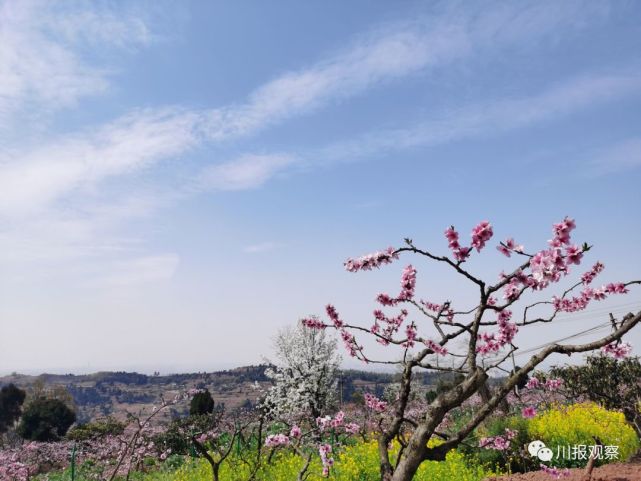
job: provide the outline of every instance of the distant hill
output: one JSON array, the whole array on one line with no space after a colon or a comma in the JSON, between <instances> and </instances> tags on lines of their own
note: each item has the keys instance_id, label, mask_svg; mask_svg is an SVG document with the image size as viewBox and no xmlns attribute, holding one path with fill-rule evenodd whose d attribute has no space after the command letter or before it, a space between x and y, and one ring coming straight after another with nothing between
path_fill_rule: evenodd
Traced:
<instances>
[{"instance_id":1,"label":"distant hill","mask_svg":"<svg viewBox=\"0 0 641 481\"><path fill-rule=\"evenodd\" d=\"M0 386L13 383L29 391L38 386L45 389L51 389L63 387L72 395L77 409L79 423L110 415L121 419L125 417L127 412L137 413L143 410L151 410L163 396L167 399L172 398L177 394L193 388L208 389L217 403L222 403L231 408L243 405L253 405L260 394L260 390L255 388L256 384L263 389L269 388L269 380L264 374L269 365L257 365L213 372L204 372L164 375L149 375L132 372L100 372L92 374L78 375L69 374L61 375L44 373L38 376L16 374L0 377ZM343 402L349 402L357 392L372 392L380 395L386 386L395 381L396 374L350 370L342 370L339 377L340 396ZM166 412L161 420L168 421L171 417L182 416L188 412L188 405L184 401ZM416 376L419 382L428 385L436 384L439 374L423 373Z\"/></svg>"}]
</instances>

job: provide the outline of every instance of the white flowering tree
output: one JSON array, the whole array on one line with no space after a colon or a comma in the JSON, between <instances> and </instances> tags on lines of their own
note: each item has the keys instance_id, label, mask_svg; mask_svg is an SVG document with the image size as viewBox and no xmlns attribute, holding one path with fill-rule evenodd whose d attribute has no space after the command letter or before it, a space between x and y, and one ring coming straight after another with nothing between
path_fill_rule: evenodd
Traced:
<instances>
[{"instance_id":1,"label":"white flowering tree","mask_svg":"<svg viewBox=\"0 0 641 481\"><path fill-rule=\"evenodd\" d=\"M373 312L372 325L356 325L343 320L334 306L326 306L328 322L313 316L302 321L306 326L323 331L329 328L338 329L349 355L371 364L396 365L402 373L398 395L388 403L369 394L366 398L366 406L380 417L378 437L380 472L382 481L410 481L424 460L443 460L449 451L458 447L497 407L524 377L552 354L571 354L598 350L615 357L625 357L632 348L620 339L641 321L641 312L628 314L619 319L606 319L604 324L613 326L610 334L582 344L566 343L573 335L563 341L552 340L534 352L522 368L516 368L513 357L518 350L519 340L537 330L539 339L554 331L546 327L555 321L558 314L576 312L608 297L627 293L630 286L641 281L617 282L593 288L593 281L605 268L599 261L569 284L550 295L543 292L554 289L562 280L570 279L574 266L579 266L590 246L574 244L570 238L576 224L568 217L553 226L553 236L546 247L530 252L510 238L496 245L499 252L514 261L507 272L490 281L485 280L467 268L466 263L475 250L480 253L493 236L493 226L485 220L472 229L470 245L463 245L455 228L451 227L444 232L452 255L439 255L416 247L410 238L405 240L405 245L346 261L345 268L351 272L374 269L393 262L406 253L417 255L422 260L446 265L464 282L470 283L478 294L475 302L457 300L429 301L416 295L416 269L410 264L404 268L401 279L401 291L398 295L379 294L376 299L381 306ZM442 393L426 406L418 419L409 417L412 379L418 369L456 373L461 381ZM447 415L484 389L489 375L493 370L507 374L506 382L484 398L483 402L470 419L453 432L443 433L439 427ZM356 336L369 336L382 345L398 349L385 359L374 359ZM393 440L401 444L400 452L393 464L390 454ZM525 406L522 415L529 417L537 414L534 406ZM427 445L435 436L441 439L440 443Z\"/></svg>"},{"instance_id":2,"label":"white flowering tree","mask_svg":"<svg viewBox=\"0 0 641 481\"><path fill-rule=\"evenodd\" d=\"M336 340L329 336L325 331L311 329L300 323L295 326L279 331L274 344L276 356L275 368L266 370L266 375L274 382L267 394L264 404L274 418L306 418L313 422L333 408L336 402L337 373L342 359L337 350Z\"/></svg>"},{"instance_id":3,"label":"white flowering tree","mask_svg":"<svg viewBox=\"0 0 641 481\"><path fill-rule=\"evenodd\" d=\"M268 390L263 406L273 419L288 426L288 431L269 435L265 440L265 446L273 451L277 449L289 449L299 455L302 461L297 477L297 481L302 481L307 478L314 453L318 453L323 467L323 474L327 477L334 462L332 454L335 445L341 445L341 440L359 432L359 425L347 422L343 411L338 411L334 416L327 414L335 411L337 398L337 375L341 360L336 340L328 335L326 331L308 328L301 322L295 326L280 331L275 340L275 349L277 360L275 368L266 370L266 375L273 380L273 386Z\"/></svg>"}]
</instances>

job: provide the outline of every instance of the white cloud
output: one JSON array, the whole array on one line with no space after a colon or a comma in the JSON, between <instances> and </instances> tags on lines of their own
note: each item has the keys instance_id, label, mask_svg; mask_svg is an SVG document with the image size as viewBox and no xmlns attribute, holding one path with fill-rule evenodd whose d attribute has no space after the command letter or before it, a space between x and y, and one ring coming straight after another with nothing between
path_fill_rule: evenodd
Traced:
<instances>
[{"instance_id":1,"label":"white cloud","mask_svg":"<svg viewBox=\"0 0 641 481\"><path fill-rule=\"evenodd\" d=\"M288 155L274 154L246 154L235 160L210 166L200 174L200 180L201 188L208 189L233 191L257 188L294 163L294 157Z\"/></svg>"},{"instance_id":2,"label":"white cloud","mask_svg":"<svg viewBox=\"0 0 641 481\"><path fill-rule=\"evenodd\" d=\"M149 42L151 37L143 21L124 12L118 15L104 8L99 10L97 4L87 3L85 9L78 9L79 4L74 4L74 8L65 8L65 4L33 0L13 1L0 2L0 92L0 129L18 128L16 121L26 115L38 117L56 109L73 105L83 97L104 92L108 87L109 70L88 63L81 53L82 48L90 47L95 55L99 46L109 45L124 46L141 45Z\"/></svg>"},{"instance_id":3,"label":"white cloud","mask_svg":"<svg viewBox=\"0 0 641 481\"><path fill-rule=\"evenodd\" d=\"M23 153L5 152L0 159L0 214L16 216L46 208L63 196L90 186L106 178L131 173L167 157L180 154L200 142L196 128L199 115L170 109L160 111L147 111L135 112L97 130L71 136L45 146Z\"/></svg>"},{"instance_id":4,"label":"white cloud","mask_svg":"<svg viewBox=\"0 0 641 481\"><path fill-rule=\"evenodd\" d=\"M449 64L484 52L489 55L505 46L538 44L543 36L560 29L566 34L585 25L587 19L602 17L607 14L607 8L578 1L558 3L535 2L528 5L497 4L490 8L473 6L445 8L431 15L382 27L359 37L345 49L314 64L298 71L287 72L255 90L244 103L210 111L208 124L205 128L212 139L219 140L249 134L297 115L317 109L329 102L338 101L389 81Z\"/></svg>"},{"instance_id":5,"label":"white cloud","mask_svg":"<svg viewBox=\"0 0 641 481\"><path fill-rule=\"evenodd\" d=\"M209 141L215 142L253 133L267 126L320 107L330 101L357 94L375 85L469 56L478 47L514 42L520 33L512 24L522 22L525 38L535 37L562 22L576 22L588 14L577 3L562 8L533 5L529 16L519 15L519 9L504 6L486 11L447 9L434 16L388 26L363 35L342 51L299 71L285 73L255 90L245 103L197 112L163 108L152 111L134 111L107 125L68 135L29 151L7 147L0 159L0 210L17 214L51 205L63 197L106 178L130 173ZM13 27L4 32L5 41L0 43L7 52L0 64L4 86L0 86L0 114L11 102L61 100L74 101L83 95L105 88L105 76L81 63L73 45L55 39L61 37L72 41L88 38L120 44L148 42L150 33L137 17L116 18L110 11L74 10L53 10L51 19L44 21L38 13L44 4L5 2L0 13ZM238 190L260 186L270 177L292 163L290 157L262 155L245 157L229 163L213 166L204 174L211 187L220 190ZM491 112L467 112L465 122L456 126L431 124L418 129L393 132L390 140L378 139L372 143L411 144L417 138L444 137L465 129L478 129L487 115L509 117L512 123L531 121L546 112L516 108L502 114L490 105ZM58 37L45 35L47 28L57 33ZM334 148L351 149L350 144ZM577 93L568 91L570 100Z\"/></svg>"},{"instance_id":6,"label":"white cloud","mask_svg":"<svg viewBox=\"0 0 641 481\"><path fill-rule=\"evenodd\" d=\"M135 111L107 125L68 135L29 151L7 148L0 158L0 211L22 215L26 211L46 207L63 197L106 178L129 173L163 159L178 155L195 145L208 141L214 142L252 133L266 126L318 107L329 100L352 95L380 82L412 73L438 61L458 56L468 48L459 28L437 24L432 30L416 24L408 29L406 25L367 35L344 51L300 71L287 73L255 90L244 104L196 112L167 109L152 111ZM28 50L22 55L18 47L0 66L0 70L13 71L21 55L27 58L27 69L15 79L14 88L0 88L0 113L2 102L44 101L64 98L67 90L71 102L87 93L94 93L106 86L104 76L80 64L71 47L50 40L39 31L43 27L36 22L32 4L25 3L32 8L18 8L10 4L4 4L3 17L16 17L15 39L5 43L5 49L13 45ZM257 187L293 160L280 156L248 156L232 162L213 166L204 174L210 186L218 190L236 190ZM56 16L57 30L73 40L93 31L99 38L113 34L116 44L127 40L125 32L133 31L132 36L142 42L148 37L146 30L126 27L132 22L120 24L108 16L104 18L91 12ZM51 56L59 72L49 72L51 60L39 55L37 48L55 51ZM56 86L57 76L70 83ZM28 66L30 56L34 58L33 67ZM78 87L87 84L87 89Z\"/></svg>"},{"instance_id":7,"label":"white cloud","mask_svg":"<svg viewBox=\"0 0 641 481\"><path fill-rule=\"evenodd\" d=\"M466 54L469 50L469 44L464 32L456 26L444 25L435 25L430 30L420 25L404 25L389 31L380 32L362 39L345 51L299 71L286 73L255 90L245 104L212 111L208 129L212 138L220 139L247 134L304 112L316 109L328 102L354 95L380 83L411 74L441 62L449 62Z\"/></svg>"},{"instance_id":8,"label":"white cloud","mask_svg":"<svg viewBox=\"0 0 641 481\"><path fill-rule=\"evenodd\" d=\"M537 94L515 98L498 98L486 103L449 110L436 117L420 122L416 125L389 130L374 131L351 140L334 143L314 151L294 155L280 154L247 155L231 162L208 167L201 175L202 186L218 190L237 190L254 188L262 185L275 175L287 172L289 168L358 160L390 151L436 145L460 140L499 135L501 133L560 118L594 106L632 94L641 94L641 73L581 76L557 84ZM611 157L609 170L638 165L638 141L632 141L607 155ZM598 162L602 169L605 162Z\"/></svg>"},{"instance_id":9,"label":"white cloud","mask_svg":"<svg viewBox=\"0 0 641 481\"><path fill-rule=\"evenodd\" d=\"M641 92L641 73L583 76L555 85L539 94L517 98L494 99L490 102L448 111L440 116L419 123L418 125L390 130L370 132L353 140L334 143L308 156L319 163L356 160L388 151L441 144L457 140L491 136L545 121L553 120L608 101Z\"/></svg>"},{"instance_id":10,"label":"white cloud","mask_svg":"<svg viewBox=\"0 0 641 481\"><path fill-rule=\"evenodd\" d=\"M199 111L170 108L133 111L112 122L38 143L35 148L0 144L0 219L7 224L0 236L0 244L12 257L66 259L127 249L133 240L116 235L120 219L128 219L126 209L111 208L109 193L101 196L106 179L120 180L208 143L215 143L254 134L267 127L362 93L378 85L465 59L483 49L532 42L561 24L574 25L593 13L580 4L567 2L562 8L534 3L523 16L520 8L505 4L495 9L447 8L431 16L381 28L360 37L343 49L301 70L286 72L254 90L240 103ZM25 113L37 115L74 104L87 96L104 92L109 86L111 68L88 63L86 53L108 45L127 48L148 44L153 37L139 16L113 13L103 4L85 3L86 8L65 8L49 2L0 2L0 129L25 125L17 120ZM557 114L588 104L595 85L576 90L567 89L550 98L517 100L449 114L438 120L430 120L419 127L372 134L351 142L337 144L314 154L325 161L369 155L379 149L394 149L445 141L490 131L486 121L494 121L500 130L531 123L548 117L550 105ZM256 188L300 164L300 157L284 154L247 154L223 163L212 164L197 176L198 188L228 191ZM600 84L615 97L623 87L616 80ZM143 211L152 211L161 198L146 201Z\"/></svg>"}]
</instances>

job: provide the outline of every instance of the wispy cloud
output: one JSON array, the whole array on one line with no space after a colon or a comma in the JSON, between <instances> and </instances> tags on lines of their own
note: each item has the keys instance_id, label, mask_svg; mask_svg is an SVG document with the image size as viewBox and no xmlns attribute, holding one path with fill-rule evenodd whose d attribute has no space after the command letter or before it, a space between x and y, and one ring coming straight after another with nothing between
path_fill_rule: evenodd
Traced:
<instances>
[{"instance_id":1,"label":"wispy cloud","mask_svg":"<svg viewBox=\"0 0 641 481\"><path fill-rule=\"evenodd\" d=\"M109 70L87 62L81 52L84 46L90 46L94 52L101 46L109 45L128 47L146 44L151 38L147 27L141 19L123 12L117 14L95 4L78 9L78 3L72 8L63 4L36 0L8 1L0 2L0 104L0 129L10 129L15 126L16 120L24 116L40 116L56 109L73 105L83 97L104 92L109 86Z\"/></svg>"},{"instance_id":2,"label":"wispy cloud","mask_svg":"<svg viewBox=\"0 0 641 481\"><path fill-rule=\"evenodd\" d=\"M243 248L243 252L251 254L261 253L274 250L278 248L282 247L282 244L273 242L264 242L256 244L250 245Z\"/></svg>"},{"instance_id":3,"label":"wispy cloud","mask_svg":"<svg viewBox=\"0 0 641 481\"><path fill-rule=\"evenodd\" d=\"M199 176L199 183L201 188L207 190L228 190L226 191L253 189L262 185L273 177L281 173L295 162L295 158L291 155L275 154L248 154L231 161L207 167Z\"/></svg>"},{"instance_id":4,"label":"wispy cloud","mask_svg":"<svg viewBox=\"0 0 641 481\"><path fill-rule=\"evenodd\" d=\"M169 107L132 111L113 121L56 137L30 148L22 145L0 145L0 219L7 224L0 238L7 251L33 257L67 258L126 248L131 240L117 235L118 216L127 217L125 210L109 209L111 201L99 204L106 179L116 181L150 169L168 159L176 159L194 149L253 135L269 127L364 93L368 90L408 76L429 72L502 45L529 44L561 26L578 27L586 17L603 14L580 3L542 4L536 2L525 8L502 4L493 9L444 7L432 15L377 28L352 40L347 46L298 70L286 72L259 86L237 103L195 111ZM83 52L108 46L129 49L148 44L154 36L140 16L115 14L105 6L88 3L84 9L65 8L48 2L0 2L0 128L18 129L22 115L38 115L75 104L87 96L99 94L109 88L111 67L87 62ZM622 79L591 80L575 91L575 85L540 98L508 101L448 113L439 119L431 118L418 127L375 133L302 154L307 160L329 162L368 156L378 150L407 148L488 133L495 127L503 130L534 123L550 116L550 110L561 114L629 88ZM254 188L301 165L301 155L252 153L213 163L195 174L198 190L234 191ZM144 210L153 211L153 205L145 205Z\"/></svg>"},{"instance_id":5,"label":"wispy cloud","mask_svg":"<svg viewBox=\"0 0 641 481\"><path fill-rule=\"evenodd\" d=\"M469 44L464 31L456 25L435 25L430 30L421 25L404 25L403 27L385 31L361 39L345 51L299 71L286 73L255 90L244 104L212 111L208 129L212 139L224 139L235 136L248 134L296 115L316 109L329 102L349 97L381 83L420 71L431 65L451 61L464 55L469 51Z\"/></svg>"},{"instance_id":6,"label":"wispy cloud","mask_svg":"<svg viewBox=\"0 0 641 481\"><path fill-rule=\"evenodd\" d=\"M447 110L432 118L424 120L415 125L370 132L349 140L339 141L314 150L288 155L242 156L237 160L209 168L204 176L219 181L204 184L219 189L228 184L229 190L250 189L262 185L275 175L283 175L293 166L300 170L334 163L359 161L392 152L415 148L427 147L476 138L491 137L545 122L552 122L604 103L631 95L641 95L641 73L628 73L604 75L584 75L553 85L544 91L527 96L507 98L496 98L484 103ZM631 140L607 155L609 160L594 160L593 167L602 171L611 171L634 167L639 164L639 141ZM237 172L239 179L244 173L248 179L244 182L234 181L235 176L224 173ZM279 162L280 158L291 160ZM274 168L268 168L273 161Z\"/></svg>"},{"instance_id":7,"label":"wispy cloud","mask_svg":"<svg viewBox=\"0 0 641 481\"><path fill-rule=\"evenodd\" d=\"M447 111L436 117L420 122L414 126L370 132L354 139L334 143L308 155L309 161L322 163L344 161L351 161L391 151L442 144L460 140L492 136L547 121L553 121L591 107L632 94L641 94L641 73L635 72L629 74L609 75L588 75L575 78L555 85L537 94L515 98L496 98L482 104L467 106Z\"/></svg>"},{"instance_id":8,"label":"wispy cloud","mask_svg":"<svg viewBox=\"0 0 641 481\"><path fill-rule=\"evenodd\" d=\"M462 55L468 48L464 33L457 27L437 21L430 29L424 25L396 25L359 38L348 48L297 72L286 73L256 89L244 103L206 110L190 112L165 108L154 111L134 111L106 125L68 135L30 151L7 147L0 159L0 204L5 213L13 211L19 214L34 207L41 208L82 187L87 182L95 183L105 178L129 173L163 159L178 155L195 145L226 140L254 133L263 128L320 107L332 100L353 95L381 82L410 74L428 66ZM4 88L0 87L0 112L10 110L7 106L31 101L64 100L67 91L69 103L89 93L95 93L105 88L106 80L102 73L80 63L72 45L54 41L45 36L30 3L23 9L7 3L2 12L3 17L14 17L15 30L5 34L8 38L1 48L18 47L32 49L21 55L19 48L11 52L0 66L1 71L21 72L14 82L6 81ZM203 176L215 190L235 190L256 187L292 161L288 158L275 156L247 156L232 162L212 166ZM132 36L142 42L149 36L145 28L124 28L109 16L105 18L91 12L55 17L56 31L72 41L91 31L99 38L113 32L115 43L125 42L124 32L133 31ZM52 51L53 62L37 53L39 48ZM70 84L57 86L55 79L59 77ZM25 56L27 67L16 68ZM60 72L48 72L52 62ZM89 16L86 26L81 20Z\"/></svg>"},{"instance_id":9,"label":"wispy cloud","mask_svg":"<svg viewBox=\"0 0 641 481\"><path fill-rule=\"evenodd\" d=\"M573 1L558 3L535 2L525 5L496 4L491 8L466 4L465 9L456 4L437 9L430 15L420 16L415 19L382 26L356 38L344 49L298 71L287 72L253 91L246 102L209 111L209 120L205 128L213 140L221 140L253 133L266 127L337 101L359 94L370 88L417 73L430 71L482 53L486 54L506 46L538 44L541 38L565 26L565 33L583 27L588 19L603 17L607 14L607 8L591 3Z\"/></svg>"},{"instance_id":10,"label":"wispy cloud","mask_svg":"<svg viewBox=\"0 0 641 481\"><path fill-rule=\"evenodd\" d=\"M198 115L173 109L135 112L103 127L63 138L51 144L26 152L5 151L0 158L0 215L20 215L47 207L67 194L89 187L109 177L132 173L162 159L182 153L200 142L197 130Z\"/></svg>"},{"instance_id":11,"label":"wispy cloud","mask_svg":"<svg viewBox=\"0 0 641 481\"><path fill-rule=\"evenodd\" d=\"M531 4L529 16L520 15L520 9L504 6L489 11L469 9L445 9L437 15L379 28L357 38L346 48L298 71L288 72L257 88L244 103L200 111L163 108L152 111L134 111L106 125L64 136L33 150L6 147L0 158L0 203L5 213L13 209L20 214L26 209L50 204L90 182L94 185L105 178L127 174L180 154L195 146L251 134L268 126L321 107L329 102L352 96L382 83L467 57L476 49L516 40L521 29L515 29L514 24L522 24L522 35L525 40L543 33L562 22L575 23L591 10L570 2L561 8ZM118 44L147 42L151 34L138 18L121 20L106 12L57 12L43 25L34 3L6 2L0 14L16 27L6 30L1 49L7 49L7 55L1 55L0 71L8 73L0 87L0 113L8 104L51 99L74 101L83 95L104 89L106 80L102 72L81 63L72 43L53 40L42 32L48 28L69 41L89 36ZM235 190L256 187L291 163L292 159L281 156L244 156L235 161L213 166L202 175L215 190ZM455 127L455 131L481 129L484 116L502 117L512 123L529 122L544 114L532 104L528 110L515 105L507 112L469 112L465 115L466 122ZM434 122L417 129L393 132L391 138L369 144L409 145L426 139L457 135L446 120L439 125ZM352 144L331 147L348 152ZM570 99L576 98L576 92L567 92ZM364 141L358 140L359 149L363 149ZM56 83L56 77L69 84ZM49 68L60 69L50 73Z\"/></svg>"},{"instance_id":12,"label":"wispy cloud","mask_svg":"<svg viewBox=\"0 0 641 481\"><path fill-rule=\"evenodd\" d=\"M589 175L597 176L616 173L634 169L641 167L641 137L632 137L619 142L603 150L594 158L588 164L588 171Z\"/></svg>"}]
</instances>

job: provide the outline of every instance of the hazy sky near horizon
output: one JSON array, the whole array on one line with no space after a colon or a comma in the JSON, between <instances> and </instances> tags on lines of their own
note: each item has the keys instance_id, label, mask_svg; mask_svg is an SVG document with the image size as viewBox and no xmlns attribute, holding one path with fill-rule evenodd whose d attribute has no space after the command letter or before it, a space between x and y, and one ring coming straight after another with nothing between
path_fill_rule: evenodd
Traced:
<instances>
[{"instance_id":1,"label":"hazy sky near horizon","mask_svg":"<svg viewBox=\"0 0 641 481\"><path fill-rule=\"evenodd\" d=\"M405 236L441 255L448 252L443 230L453 223L468 243L470 229L480 220L491 220L496 234L485 252L469 261L469 269L490 279L517 264L494 250L497 241L512 236L532 252L545 247L553 224L568 214L577 220L575 240L594 244L573 279L599 259L607 265L600 282L641 279L641 3L629 1L403 2L366 1L58 2L0 0L0 373L121 369L169 372L212 369L257 362L271 353L271 340L277 330L308 314L322 314L326 302L333 302L346 320L369 324L377 292L397 292L401 268L410 261L419 268L417 290L421 298L469 307L473 293L455 276L422 260L405 258L381 271L351 274L342 267L344 259L400 243ZM627 295L591 307L573 320L519 333L517 340L526 348L606 322L608 314L641 309L641 287ZM641 327L628 338L641 355Z\"/></svg>"}]
</instances>

